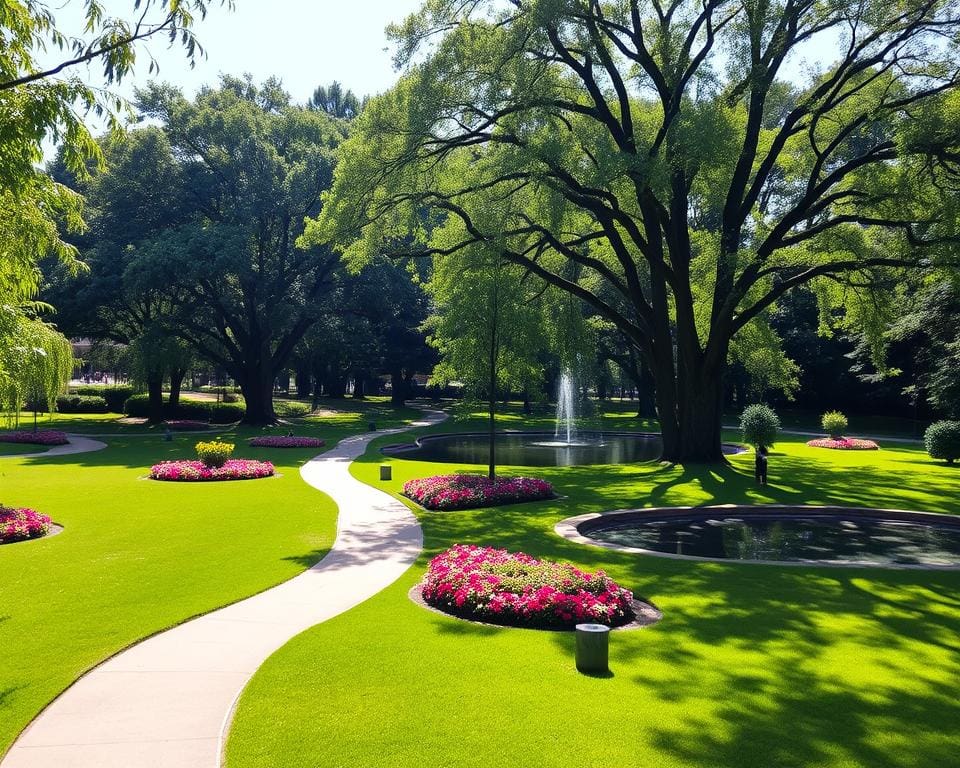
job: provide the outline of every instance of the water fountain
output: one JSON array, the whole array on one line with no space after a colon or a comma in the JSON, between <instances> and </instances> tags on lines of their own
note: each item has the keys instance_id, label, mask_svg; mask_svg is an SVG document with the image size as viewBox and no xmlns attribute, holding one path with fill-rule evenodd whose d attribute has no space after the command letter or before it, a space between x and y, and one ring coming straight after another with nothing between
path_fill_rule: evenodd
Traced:
<instances>
[{"instance_id":1,"label":"water fountain","mask_svg":"<svg viewBox=\"0 0 960 768\"><path fill-rule=\"evenodd\" d=\"M556 412L555 439L558 444L572 445L576 436L575 405L576 395L573 376L566 369L561 375L558 387Z\"/></svg>"}]
</instances>

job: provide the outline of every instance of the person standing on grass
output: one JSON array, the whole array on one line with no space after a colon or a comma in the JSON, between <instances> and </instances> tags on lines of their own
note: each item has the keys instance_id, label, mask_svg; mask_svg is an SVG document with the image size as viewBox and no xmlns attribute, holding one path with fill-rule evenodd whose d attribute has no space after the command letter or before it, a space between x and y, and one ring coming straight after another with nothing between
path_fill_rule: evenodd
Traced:
<instances>
[{"instance_id":1,"label":"person standing on grass","mask_svg":"<svg viewBox=\"0 0 960 768\"><path fill-rule=\"evenodd\" d=\"M764 487L767 483L767 477L768 461L766 448L762 445L758 445L756 450L755 459L755 478L758 483Z\"/></svg>"}]
</instances>

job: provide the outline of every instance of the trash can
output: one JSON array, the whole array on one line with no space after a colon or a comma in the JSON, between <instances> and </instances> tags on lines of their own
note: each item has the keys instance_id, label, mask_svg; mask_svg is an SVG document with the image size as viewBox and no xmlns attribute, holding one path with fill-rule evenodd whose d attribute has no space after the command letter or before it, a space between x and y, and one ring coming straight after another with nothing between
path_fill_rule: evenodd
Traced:
<instances>
[{"instance_id":1,"label":"trash can","mask_svg":"<svg viewBox=\"0 0 960 768\"><path fill-rule=\"evenodd\" d=\"M368 431L376 431L377 427L375 422L369 422L368 425Z\"/></svg>"},{"instance_id":2,"label":"trash can","mask_svg":"<svg viewBox=\"0 0 960 768\"><path fill-rule=\"evenodd\" d=\"M388 464L380 465L380 481L388 481L392 479L392 466Z\"/></svg>"},{"instance_id":3,"label":"trash can","mask_svg":"<svg viewBox=\"0 0 960 768\"><path fill-rule=\"evenodd\" d=\"M610 629L607 625L588 623L576 624L576 667L581 673L590 674L602 674L609 672L608 661L609 637Z\"/></svg>"}]
</instances>

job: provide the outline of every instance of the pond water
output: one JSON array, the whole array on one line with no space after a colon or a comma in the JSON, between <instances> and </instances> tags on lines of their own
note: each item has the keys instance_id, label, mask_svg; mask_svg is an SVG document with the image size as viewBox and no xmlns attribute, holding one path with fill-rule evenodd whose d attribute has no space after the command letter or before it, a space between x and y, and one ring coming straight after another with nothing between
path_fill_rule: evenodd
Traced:
<instances>
[{"instance_id":1,"label":"pond water","mask_svg":"<svg viewBox=\"0 0 960 768\"><path fill-rule=\"evenodd\" d=\"M594 433L578 433L572 443L566 443L557 439L553 433L499 433L494 440L497 464L519 466L564 466L630 463L657 460L661 451L661 442L658 434ZM383 448L384 453L408 459L449 463L485 465L488 461L488 435L478 433L429 436L415 444Z\"/></svg>"},{"instance_id":2,"label":"pond water","mask_svg":"<svg viewBox=\"0 0 960 768\"><path fill-rule=\"evenodd\" d=\"M798 512L755 515L723 514L715 511L710 514L642 520L630 513L621 520L591 521L580 526L580 533L590 539L616 545L679 555L747 561L758 560L787 562L814 561L855 564L960 566L960 521L929 522L929 516L911 520L905 515L895 517L849 514L827 515Z\"/></svg>"}]
</instances>

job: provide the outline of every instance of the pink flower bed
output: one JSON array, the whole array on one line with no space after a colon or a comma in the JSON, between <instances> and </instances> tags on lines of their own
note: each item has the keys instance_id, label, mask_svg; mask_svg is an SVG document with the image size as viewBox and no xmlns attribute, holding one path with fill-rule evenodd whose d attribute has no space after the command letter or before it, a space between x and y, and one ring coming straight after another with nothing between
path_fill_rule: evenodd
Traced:
<instances>
[{"instance_id":1,"label":"pink flower bed","mask_svg":"<svg viewBox=\"0 0 960 768\"><path fill-rule=\"evenodd\" d=\"M325 446L325 441L319 438L296 436L261 436L250 439L249 445L255 447L290 448L313 448Z\"/></svg>"},{"instance_id":2,"label":"pink flower bed","mask_svg":"<svg viewBox=\"0 0 960 768\"><path fill-rule=\"evenodd\" d=\"M56 430L22 430L18 431L10 432L0 434L0 441L4 442L17 443L34 444L48 446L64 445L69 442L66 433Z\"/></svg>"},{"instance_id":3,"label":"pink flower bed","mask_svg":"<svg viewBox=\"0 0 960 768\"><path fill-rule=\"evenodd\" d=\"M7 543L39 537L47 534L50 530L51 518L29 508L10 508L0 505L0 543Z\"/></svg>"},{"instance_id":4,"label":"pink flower bed","mask_svg":"<svg viewBox=\"0 0 960 768\"><path fill-rule=\"evenodd\" d=\"M511 553L506 550L468 545L455 545L431 560L420 588L423 599L430 605L460 617L507 625L555 629L569 629L582 622L600 623L617 627L634 619L632 606L633 594L620 586L599 570L591 574L566 563L539 560L523 553Z\"/></svg>"},{"instance_id":5,"label":"pink flower bed","mask_svg":"<svg viewBox=\"0 0 960 768\"><path fill-rule=\"evenodd\" d=\"M229 459L220 467L209 467L198 460L181 460L160 462L151 468L150 477L157 480L170 481L220 481L266 478L274 474L274 467L271 462L243 459Z\"/></svg>"},{"instance_id":6,"label":"pink flower bed","mask_svg":"<svg viewBox=\"0 0 960 768\"><path fill-rule=\"evenodd\" d=\"M164 422L165 426L171 430L176 431L192 431L209 429L210 425L208 423L194 420L169 420Z\"/></svg>"},{"instance_id":7,"label":"pink flower bed","mask_svg":"<svg viewBox=\"0 0 960 768\"><path fill-rule=\"evenodd\" d=\"M811 440L807 442L808 446L813 447L846 450L877 450L880 446L875 442L870 440L842 437L837 439L831 438L823 438Z\"/></svg>"},{"instance_id":8,"label":"pink flower bed","mask_svg":"<svg viewBox=\"0 0 960 768\"><path fill-rule=\"evenodd\" d=\"M456 510L553 498L554 493L551 484L540 479L521 477L505 477L490 481L486 476L467 474L453 474L410 480L403 486L403 494L430 510Z\"/></svg>"}]
</instances>

